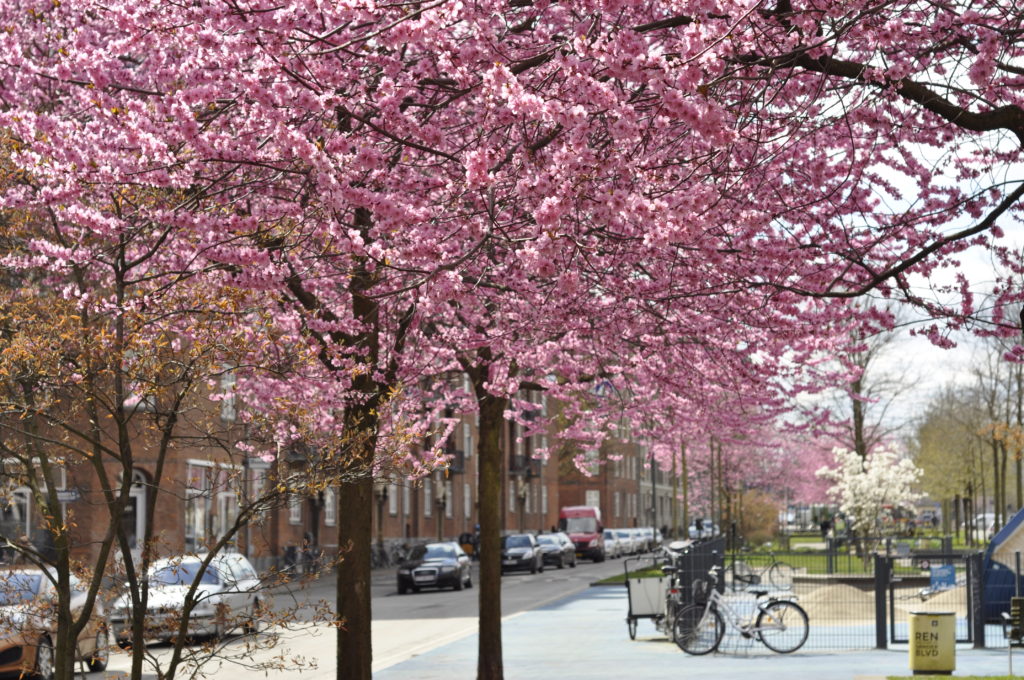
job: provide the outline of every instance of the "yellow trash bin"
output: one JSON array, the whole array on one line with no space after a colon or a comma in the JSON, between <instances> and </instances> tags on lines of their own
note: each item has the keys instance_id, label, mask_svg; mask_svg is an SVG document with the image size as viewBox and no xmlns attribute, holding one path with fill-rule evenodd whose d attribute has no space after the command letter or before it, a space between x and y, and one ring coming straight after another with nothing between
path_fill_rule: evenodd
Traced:
<instances>
[{"instance_id":1,"label":"yellow trash bin","mask_svg":"<svg viewBox=\"0 0 1024 680\"><path fill-rule=\"evenodd\" d=\"M950 612L910 612L909 655L910 668L914 674L951 674L955 668L955 614Z\"/></svg>"}]
</instances>

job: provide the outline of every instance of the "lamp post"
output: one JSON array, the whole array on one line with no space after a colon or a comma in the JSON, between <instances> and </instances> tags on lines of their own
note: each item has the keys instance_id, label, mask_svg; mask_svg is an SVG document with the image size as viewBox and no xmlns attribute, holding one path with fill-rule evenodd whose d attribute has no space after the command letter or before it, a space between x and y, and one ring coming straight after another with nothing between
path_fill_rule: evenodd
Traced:
<instances>
[{"instance_id":1,"label":"lamp post","mask_svg":"<svg viewBox=\"0 0 1024 680\"><path fill-rule=\"evenodd\" d=\"M516 477L516 494L518 502L519 512L519 532L525 531L524 527L525 523L525 512L528 488L525 474L518 474Z\"/></svg>"},{"instance_id":2,"label":"lamp post","mask_svg":"<svg viewBox=\"0 0 1024 680\"><path fill-rule=\"evenodd\" d=\"M383 551L383 533L384 507L388 497L388 487L387 480L379 478L374 480L374 492L377 502L377 541L378 549Z\"/></svg>"},{"instance_id":3,"label":"lamp post","mask_svg":"<svg viewBox=\"0 0 1024 680\"><path fill-rule=\"evenodd\" d=\"M439 542L444 540L443 530L444 528L444 514L446 507L447 500L446 487L444 483L443 478L439 475L436 482L437 492L435 497L435 501L437 518L437 538Z\"/></svg>"}]
</instances>

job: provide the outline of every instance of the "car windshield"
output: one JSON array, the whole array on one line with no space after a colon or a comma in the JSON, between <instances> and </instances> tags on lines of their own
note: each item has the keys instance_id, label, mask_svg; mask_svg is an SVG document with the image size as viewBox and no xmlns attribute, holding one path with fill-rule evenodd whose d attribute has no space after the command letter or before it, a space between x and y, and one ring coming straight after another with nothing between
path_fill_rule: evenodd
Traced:
<instances>
[{"instance_id":1,"label":"car windshield","mask_svg":"<svg viewBox=\"0 0 1024 680\"><path fill-rule=\"evenodd\" d=\"M156 570L150 577L150 582L155 585L192 585L199 571L200 562L184 562L166 566ZM200 582L206 584L218 584L218 575L216 570L211 564L204 572Z\"/></svg>"},{"instance_id":2,"label":"car windshield","mask_svg":"<svg viewBox=\"0 0 1024 680\"><path fill-rule=\"evenodd\" d=\"M425 546L418 546L414 548L410 556L411 560L434 559L453 559L457 556L453 546L443 545L427 545Z\"/></svg>"},{"instance_id":3,"label":"car windshield","mask_svg":"<svg viewBox=\"0 0 1024 680\"><path fill-rule=\"evenodd\" d=\"M537 541L541 544L554 545L558 545L558 543L554 536L543 535L537 537Z\"/></svg>"},{"instance_id":4,"label":"car windshield","mask_svg":"<svg viewBox=\"0 0 1024 680\"><path fill-rule=\"evenodd\" d=\"M27 602L34 598L39 591L43 575L14 572L8 572L0 586L0 605L14 605Z\"/></svg>"},{"instance_id":5,"label":"car windshield","mask_svg":"<svg viewBox=\"0 0 1024 680\"><path fill-rule=\"evenodd\" d=\"M596 532L597 524L596 518L592 517L570 517L565 520L566 525L565 530L569 533L592 533Z\"/></svg>"},{"instance_id":6,"label":"car windshield","mask_svg":"<svg viewBox=\"0 0 1024 680\"><path fill-rule=\"evenodd\" d=\"M522 535L513 535L504 537L503 542L503 547L508 548L528 548L532 545L528 536Z\"/></svg>"},{"instance_id":7,"label":"car windshield","mask_svg":"<svg viewBox=\"0 0 1024 680\"><path fill-rule=\"evenodd\" d=\"M626 531L620 531L616 532L618 537L621 538L630 538L631 536L630 532Z\"/></svg>"},{"instance_id":8,"label":"car windshield","mask_svg":"<svg viewBox=\"0 0 1024 680\"><path fill-rule=\"evenodd\" d=\"M615 536L614 532L610 531L605 531L604 533L604 537L607 538L615 538Z\"/></svg>"}]
</instances>

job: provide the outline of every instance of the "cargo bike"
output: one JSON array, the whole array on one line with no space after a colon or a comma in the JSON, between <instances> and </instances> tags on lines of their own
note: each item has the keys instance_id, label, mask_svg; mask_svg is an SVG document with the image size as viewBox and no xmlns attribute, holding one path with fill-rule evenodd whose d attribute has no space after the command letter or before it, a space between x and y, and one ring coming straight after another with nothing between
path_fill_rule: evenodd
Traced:
<instances>
[{"instance_id":1,"label":"cargo bike","mask_svg":"<svg viewBox=\"0 0 1024 680\"><path fill-rule=\"evenodd\" d=\"M630 558L624 560L625 579L628 597L627 628L630 639L635 641L639 619L651 619L658 630L672 637L674 629L674 614L682 605L675 566L663 557L646 557Z\"/></svg>"}]
</instances>

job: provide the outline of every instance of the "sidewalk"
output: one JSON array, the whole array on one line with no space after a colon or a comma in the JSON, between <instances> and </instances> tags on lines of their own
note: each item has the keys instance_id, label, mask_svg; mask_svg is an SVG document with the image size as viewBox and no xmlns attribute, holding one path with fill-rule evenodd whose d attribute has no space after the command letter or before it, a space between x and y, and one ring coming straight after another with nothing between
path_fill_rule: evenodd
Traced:
<instances>
[{"instance_id":1,"label":"sidewalk","mask_svg":"<svg viewBox=\"0 0 1024 680\"><path fill-rule=\"evenodd\" d=\"M865 680L894 675L910 675L907 649L842 652L799 651L791 655L776 655L754 641L744 640L729 630L723 642L724 652L701 657L688 656L658 633L650 621L640 620L636 641L629 640L625 620L628 605L625 588L595 587L542 608L506 617L502 623L504 674L510 680L550 678L565 680L604 678L626 679L640 675L645 680L678 680L682 672L688 677L732 679L747 677L783 677L789 680ZM478 636L475 632L374 673L375 680L445 680L473 678L476 674ZM1006 675L1008 667L1006 650L957 649L955 677L969 674ZM1015 659L1016 670L1024 669L1024 654Z\"/></svg>"}]
</instances>

